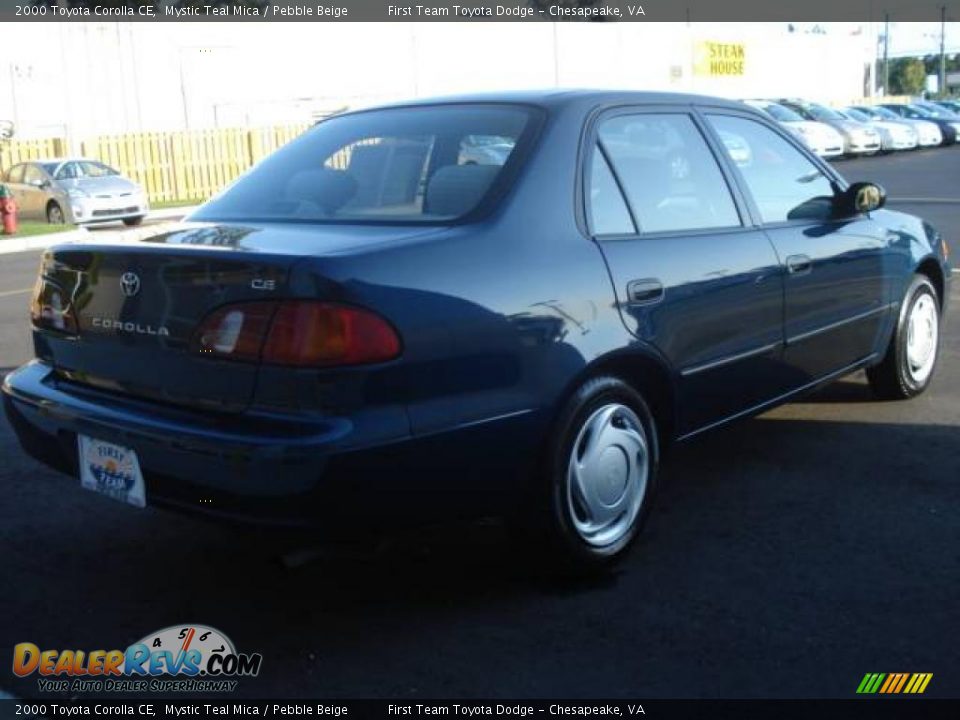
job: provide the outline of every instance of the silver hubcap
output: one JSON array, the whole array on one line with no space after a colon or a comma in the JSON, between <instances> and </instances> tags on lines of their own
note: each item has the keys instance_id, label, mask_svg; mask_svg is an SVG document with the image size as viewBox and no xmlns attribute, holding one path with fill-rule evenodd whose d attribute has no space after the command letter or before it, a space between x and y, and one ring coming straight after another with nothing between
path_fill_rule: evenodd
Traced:
<instances>
[{"instance_id":1,"label":"silver hubcap","mask_svg":"<svg viewBox=\"0 0 960 720\"><path fill-rule=\"evenodd\" d=\"M63 217L61 209L55 206L50 208L50 219L52 224L63 224Z\"/></svg>"},{"instance_id":2,"label":"silver hubcap","mask_svg":"<svg viewBox=\"0 0 960 720\"><path fill-rule=\"evenodd\" d=\"M572 448L568 467L567 490L568 509L574 527L582 539L592 546L601 547L617 542L627 534L637 517L646 491L650 459L646 435L638 416L629 408L620 404L608 404L592 413L581 429Z\"/></svg>"},{"instance_id":3,"label":"silver hubcap","mask_svg":"<svg viewBox=\"0 0 960 720\"><path fill-rule=\"evenodd\" d=\"M932 372L936 357L939 330L938 313L935 300L928 294L924 292L916 301L911 309L908 321L906 349L907 364L908 370L913 380L919 383L925 382Z\"/></svg>"}]
</instances>

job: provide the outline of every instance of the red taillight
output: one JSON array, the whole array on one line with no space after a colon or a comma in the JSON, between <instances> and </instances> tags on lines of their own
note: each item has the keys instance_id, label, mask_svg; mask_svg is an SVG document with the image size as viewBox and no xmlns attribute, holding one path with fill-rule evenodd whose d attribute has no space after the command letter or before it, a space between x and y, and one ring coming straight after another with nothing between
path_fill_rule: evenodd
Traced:
<instances>
[{"instance_id":1,"label":"red taillight","mask_svg":"<svg viewBox=\"0 0 960 720\"><path fill-rule=\"evenodd\" d=\"M263 362L290 365L345 365L381 362L395 358L400 354L400 342L393 328L383 319L370 311L353 307L311 302L286 301L281 303L274 318L263 351Z\"/></svg>"},{"instance_id":2,"label":"red taillight","mask_svg":"<svg viewBox=\"0 0 960 720\"><path fill-rule=\"evenodd\" d=\"M259 360L264 339L269 328L270 321L276 309L276 304L268 302L255 302L223 306L207 316L194 336L193 349L202 354L255 362Z\"/></svg>"},{"instance_id":3,"label":"red taillight","mask_svg":"<svg viewBox=\"0 0 960 720\"><path fill-rule=\"evenodd\" d=\"M365 364L390 360L400 355L400 340L393 328L382 318L373 312L355 307L310 301L281 301L283 302L244 303L225 306L215 311L205 319L195 335L193 347L195 351L217 357L303 367Z\"/></svg>"}]
</instances>

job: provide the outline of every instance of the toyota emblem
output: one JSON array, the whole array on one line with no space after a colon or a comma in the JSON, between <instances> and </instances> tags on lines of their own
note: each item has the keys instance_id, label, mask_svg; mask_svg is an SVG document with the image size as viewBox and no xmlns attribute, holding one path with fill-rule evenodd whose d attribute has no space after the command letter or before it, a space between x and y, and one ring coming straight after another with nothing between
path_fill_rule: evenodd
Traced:
<instances>
[{"instance_id":1,"label":"toyota emblem","mask_svg":"<svg viewBox=\"0 0 960 720\"><path fill-rule=\"evenodd\" d=\"M133 272L125 272L121 277L121 290L126 297L133 297L139 292L141 284L139 276Z\"/></svg>"}]
</instances>

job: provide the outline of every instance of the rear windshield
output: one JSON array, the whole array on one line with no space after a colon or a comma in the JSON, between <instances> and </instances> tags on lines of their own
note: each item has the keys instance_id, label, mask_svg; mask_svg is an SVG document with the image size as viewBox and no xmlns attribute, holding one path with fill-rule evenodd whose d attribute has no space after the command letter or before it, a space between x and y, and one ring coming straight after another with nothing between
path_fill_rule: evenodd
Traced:
<instances>
[{"instance_id":1,"label":"rear windshield","mask_svg":"<svg viewBox=\"0 0 960 720\"><path fill-rule=\"evenodd\" d=\"M299 222L402 223L446 222L465 216L504 187L510 173L529 142L534 111L520 106L490 105L447 105L379 110L337 117L324 121L259 164L196 212L191 219L211 221L276 221Z\"/></svg>"}]
</instances>

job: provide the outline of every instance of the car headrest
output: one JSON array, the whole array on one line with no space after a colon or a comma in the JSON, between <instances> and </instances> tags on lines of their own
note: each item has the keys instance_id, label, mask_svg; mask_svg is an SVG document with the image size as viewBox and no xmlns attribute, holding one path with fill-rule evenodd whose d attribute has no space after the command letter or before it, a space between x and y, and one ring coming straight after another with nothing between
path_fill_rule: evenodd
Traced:
<instances>
[{"instance_id":1,"label":"car headrest","mask_svg":"<svg viewBox=\"0 0 960 720\"><path fill-rule=\"evenodd\" d=\"M501 167L493 165L471 165L450 165L439 168L430 179L427 186L425 198L425 212L433 215L460 216L473 209L489 189Z\"/></svg>"},{"instance_id":2,"label":"car headrest","mask_svg":"<svg viewBox=\"0 0 960 720\"><path fill-rule=\"evenodd\" d=\"M286 199L296 201L313 203L321 207L327 215L334 213L349 201L357 191L357 181L346 171L323 167L318 169L300 171L291 177L287 184L286 193Z\"/></svg>"}]
</instances>

